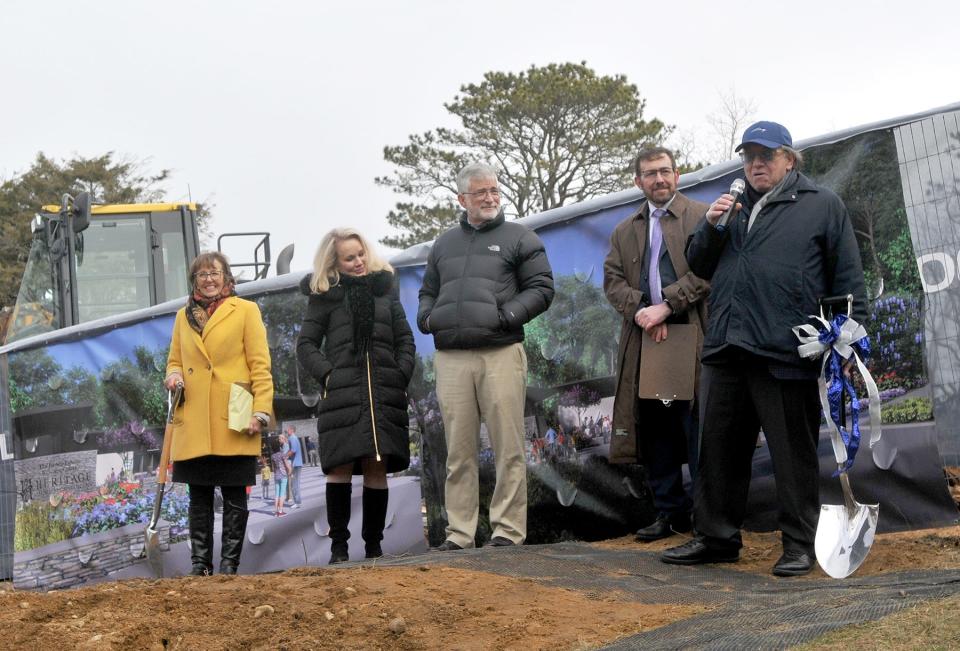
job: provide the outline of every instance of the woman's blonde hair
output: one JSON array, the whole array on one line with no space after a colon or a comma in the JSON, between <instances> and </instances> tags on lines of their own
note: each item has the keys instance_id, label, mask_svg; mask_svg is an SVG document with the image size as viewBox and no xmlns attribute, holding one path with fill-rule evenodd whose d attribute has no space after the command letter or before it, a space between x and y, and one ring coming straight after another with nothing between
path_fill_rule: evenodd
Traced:
<instances>
[{"instance_id":1,"label":"woman's blonde hair","mask_svg":"<svg viewBox=\"0 0 960 651\"><path fill-rule=\"evenodd\" d=\"M323 293L340 282L340 274L337 268L337 254L336 247L338 243L348 239L356 239L361 245L365 253L365 265L368 273L384 270L393 272L392 266L380 256L362 234L354 228L335 228L323 236L316 252L313 265L313 274L310 284L311 290L315 293Z\"/></svg>"}]
</instances>

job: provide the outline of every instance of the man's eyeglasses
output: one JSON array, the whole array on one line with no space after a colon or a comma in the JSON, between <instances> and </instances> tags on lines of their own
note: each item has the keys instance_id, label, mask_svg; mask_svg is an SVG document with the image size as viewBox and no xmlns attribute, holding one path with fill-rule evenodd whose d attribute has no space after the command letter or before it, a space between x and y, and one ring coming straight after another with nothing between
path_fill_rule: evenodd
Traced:
<instances>
[{"instance_id":1,"label":"man's eyeglasses","mask_svg":"<svg viewBox=\"0 0 960 651\"><path fill-rule=\"evenodd\" d=\"M206 280L211 279L215 280L220 278L224 273L221 271L215 271L207 272L197 272L194 277L199 280Z\"/></svg>"},{"instance_id":2,"label":"man's eyeglasses","mask_svg":"<svg viewBox=\"0 0 960 651\"><path fill-rule=\"evenodd\" d=\"M646 180L653 180L659 175L665 179L668 178L674 174L674 168L658 168L660 169L642 171L639 176Z\"/></svg>"},{"instance_id":3,"label":"man's eyeglasses","mask_svg":"<svg viewBox=\"0 0 960 651\"><path fill-rule=\"evenodd\" d=\"M772 162L780 150L776 149L764 148L752 151L746 150L740 152L740 156L743 163L749 164L758 159L766 163Z\"/></svg>"},{"instance_id":4,"label":"man's eyeglasses","mask_svg":"<svg viewBox=\"0 0 960 651\"><path fill-rule=\"evenodd\" d=\"M465 192L461 194L481 199L488 195L492 198L497 198L500 196L500 192L498 188L489 188L481 190L474 192Z\"/></svg>"}]
</instances>

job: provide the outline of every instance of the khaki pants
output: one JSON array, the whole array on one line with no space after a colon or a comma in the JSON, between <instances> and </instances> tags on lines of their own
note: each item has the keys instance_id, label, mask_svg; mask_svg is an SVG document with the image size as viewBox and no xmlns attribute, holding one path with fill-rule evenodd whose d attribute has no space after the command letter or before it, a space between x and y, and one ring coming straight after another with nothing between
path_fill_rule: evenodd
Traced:
<instances>
[{"instance_id":1,"label":"khaki pants","mask_svg":"<svg viewBox=\"0 0 960 651\"><path fill-rule=\"evenodd\" d=\"M490 519L493 536L502 536L520 545L526 537L527 499L523 417L525 400L527 360L521 343L493 348L437 351L434 357L438 400L444 423L447 448L445 499L448 523L445 537L461 547L473 547L478 520L479 500L478 463L480 421L486 423L495 458L496 482L490 505Z\"/></svg>"}]
</instances>

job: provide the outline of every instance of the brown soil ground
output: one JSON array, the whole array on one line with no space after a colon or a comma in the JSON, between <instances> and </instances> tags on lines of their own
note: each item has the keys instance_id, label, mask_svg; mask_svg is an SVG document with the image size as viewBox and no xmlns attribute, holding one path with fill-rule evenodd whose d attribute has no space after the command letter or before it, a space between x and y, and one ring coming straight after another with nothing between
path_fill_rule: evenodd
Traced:
<instances>
[{"instance_id":1,"label":"brown soil ground","mask_svg":"<svg viewBox=\"0 0 960 651\"><path fill-rule=\"evenodd\" d=\"M75 649L225 649L434 649L457 650L506 649L592 649L617 639L695 615L705 608L640 604L623 595L587 593L541 585L533 581L432 565L428 567L378 567L367 565L333 570L304 567L273 575L124 581L44 594L0 588L0 648ZM881 535L857 575L870 575L909 569L960 568L960 525L943 529ZM781 550L777 534L747 534L741 562L724 566L747 572L768 573ZM643 546L628 537L602 542L598 546L655 551L684 541L678 536ZM811 577L826 578L818 568ZM587 613L591 626L583 625Z\"/></svg>"},{"instance_id":2,"label":"brown soil ground","mask_svg":"<svg viewBox=\"0 0 960 651\"><path fill-rule=\"evenodd\" d=\"M0 595L0 629L7 632L0 641L1 648L150 649L232 650L237 649L449 649L470 650L505 649L590 649L615 639L682 619L704 610L696 607L646 605L627 602L615 595L598 595L545 587L528 580L436 566L392 568L363 566L336 570L301 568L274 575L124 581L53 593L6 592ZM584 628L582 614L590 612L591 628Z\"/></svg>"}]
</instances>

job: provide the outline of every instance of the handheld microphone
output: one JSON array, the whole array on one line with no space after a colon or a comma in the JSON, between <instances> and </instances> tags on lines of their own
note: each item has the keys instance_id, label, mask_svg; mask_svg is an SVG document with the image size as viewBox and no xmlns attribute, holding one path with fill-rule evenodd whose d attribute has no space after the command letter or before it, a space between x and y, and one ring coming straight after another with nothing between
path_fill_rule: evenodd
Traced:
<instances>
[{"instance_id":1,"label":"handheld microphone","mask_svg":"<svg viewBox=\"0 0 960 651\"><path fill-rule=\"evenodd\" d=\"M733 203L720 217L716 223L716 226L726 226L731 217L734 213L736 209L736 205L745 188L745 183L743 179L737 178L732 183L729 190L729 194L733 197Z\"/></svg>"}]
</instances>

